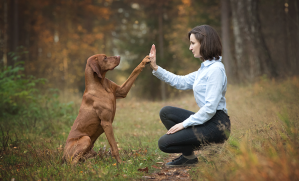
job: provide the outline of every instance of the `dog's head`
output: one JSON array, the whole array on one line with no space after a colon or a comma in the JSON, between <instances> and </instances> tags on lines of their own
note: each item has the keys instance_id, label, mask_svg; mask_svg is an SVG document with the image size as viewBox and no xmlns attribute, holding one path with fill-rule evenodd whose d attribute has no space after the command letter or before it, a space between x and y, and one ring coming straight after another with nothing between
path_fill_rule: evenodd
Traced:
<instances>
[{"instance_id":1,"label":"dog's head","mask_svg":"<svg viewBox=\"0 0 299 181\"><path fill-rule=\"evenodd\" d=\"M120 56L114 56L108 57L104 54L97 54L95 55L94 55L89 58L88 58L87 62L94 72L97 73L98 77L101 78L103 78L102 77L101 73L109 70L113 70L115 67L119 65L120 61Z\"/></svg>"}]
</instances>

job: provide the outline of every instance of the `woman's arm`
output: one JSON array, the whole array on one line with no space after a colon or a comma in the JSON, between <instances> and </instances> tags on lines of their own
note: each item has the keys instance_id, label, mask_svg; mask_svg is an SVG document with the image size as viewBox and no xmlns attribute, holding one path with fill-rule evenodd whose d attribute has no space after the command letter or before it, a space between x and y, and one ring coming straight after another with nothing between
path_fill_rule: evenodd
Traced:
<instances>
[{"instance_id":1,"label":"woman's arm","mask_svg":"<svg viewBox=\"0 0 299 181\"><path fill-rule=\"evenodd\" d=\"M197 71L184 76L176 75L158 66L158 67L157 71L153 71L153 75L154 75L161 80L174 87L180 90L185 90L192 89L195 79Z\"/></svg>"},{"instance_id":2,"label":"woman's arm","mask_svg":"<svg viewBox=\"0 0 299 181\"><path fill-rule=\"evenodd\" d=\"M152 45L152 47L150 51L150 58L151 62L150 65L153 70L153 75L154 75L161 80L178 89L183 90L191 89L193 88L193 84L195 80L196 74L196 72L194 72L184 76L179 76L172 73L162 68L156 64L156 52L155 45Z\"/></svg>"}]
</instances>

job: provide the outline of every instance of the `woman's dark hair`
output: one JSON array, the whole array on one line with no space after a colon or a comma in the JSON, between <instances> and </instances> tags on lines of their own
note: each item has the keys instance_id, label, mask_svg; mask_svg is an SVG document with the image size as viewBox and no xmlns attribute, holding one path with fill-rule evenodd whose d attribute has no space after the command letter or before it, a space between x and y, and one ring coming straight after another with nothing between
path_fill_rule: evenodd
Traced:
<instances>
[{"instance_id":1,"label":"woman's dark hair","mask_svg":"<svg viewBox=\"0 0 299 181\"><path fill-rule=\"evenodd\" d=\"M200 48L200 54L204 60L211 60L215 58L216 60L220 60L219 59L222 54L222 46L219 35L217 33L211 26L207 25L200 25L202 26L197 26L188 33L189 41L190 39L191 34L194 34L196 39L200 42L201 47Z\"/></svg>"}]
</instances>

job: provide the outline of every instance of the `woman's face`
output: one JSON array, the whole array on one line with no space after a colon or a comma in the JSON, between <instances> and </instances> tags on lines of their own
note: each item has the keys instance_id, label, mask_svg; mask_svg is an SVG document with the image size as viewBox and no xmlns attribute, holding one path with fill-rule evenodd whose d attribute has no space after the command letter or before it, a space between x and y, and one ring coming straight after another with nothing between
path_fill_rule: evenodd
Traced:
<instances>
[{"instance_id":1,"label":"woman's face","mask_svg":"<svg viewBox=\"0 0 299 181\"><path fill-rule=\"evenodd\" d=\"M201 47L200 43L196 38L194 34L191 34L190 37L190 45L189 50L191 50L194 55L195 58L199 58L201 57L200 52L200 45Z\"/></svg>"}]
</instances>

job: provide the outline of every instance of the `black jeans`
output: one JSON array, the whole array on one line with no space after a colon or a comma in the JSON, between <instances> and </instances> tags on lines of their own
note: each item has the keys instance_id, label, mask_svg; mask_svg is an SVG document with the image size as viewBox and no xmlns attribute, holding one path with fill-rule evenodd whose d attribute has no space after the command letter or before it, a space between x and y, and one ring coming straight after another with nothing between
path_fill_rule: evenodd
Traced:
<instances>
[{"instance_id":1,"label":"black jeans","mask_svg":"<svg viewBox=\"0 0 299 181\"><path fill-rule=\"evenodd\" d=\"M228 116L225 112L221 110L217 110L216 114L208 121L201 125L191 126L193 127L188 127L173 134L166 134L161 137L158 142L159 147L161 151L168 153L181 153L187 156L192 154L193 150L198 149L205 144L212 143L222 143L229 138L230 131L230 121ZM161 108L160 117L165 127L169 130L174 125L182 122L187 119L191 115L195 113L193 112L179 108L168 106Z\"/></svg>"}]
</instances>

